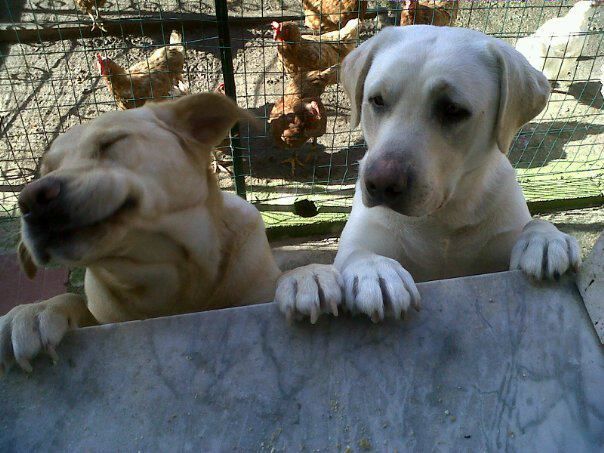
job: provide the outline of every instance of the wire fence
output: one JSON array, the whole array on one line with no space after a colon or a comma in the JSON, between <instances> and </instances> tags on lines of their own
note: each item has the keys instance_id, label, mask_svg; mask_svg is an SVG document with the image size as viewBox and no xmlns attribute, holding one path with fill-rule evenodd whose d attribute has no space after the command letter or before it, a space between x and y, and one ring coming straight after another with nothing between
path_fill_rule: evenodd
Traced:
<instances>
[{"instance_id":1,"label":"wire fence","mask_svg":"<svg viewBox=\"0 0 604 453\"><path fill-rule=\"evenodd\" d=\"M280 146L271 117L275 103L283 97L291 77L286 74L277 54L281 41L275 40L272 22L293 21L309 40L330 28L343 29L355 14L346 15L343 10L364 11L354 43L365 41L385 25L399 26L413 22L438 22L443 11L452 25L477 29L517 45L552 18L568 16L575 1L388 1L268 0L156 0L152 1L96 0L100 23L92 30L96 12L88 0L0 0L0 216L5 219L17 217L16 197L23 185L37 176L39 160L54 138L71 126L91 120L102 113L117 108L115 92L111 94L100 72L99 59L109 58L124 68L150 60L153 52L169 44L172 31L178 31L184 55L181 93L211 91L224 84L223 92L264 121L264 128L233 130L231 141L218 149L215 166L222 189L235 190L262 210L269 225L291 222L305 223L342 217L350 208L358 162L366 149L359 129L351 130L348 123L349 103L338 83L328 85L319 97L328 122L314 145L311 140L294 148ZM542 60L555 89L546 110L519 133L509 154L528 200L539 202L588 199L601 200L604 186L604 103L601 84L604 50L600 2L593 2L593 6L576 25L556 24L553 36L532 37L525 46L536 50L538 42L547 42ZM180 93L155 91L149 97L171 97ZM305 26L314 23L323 23L320 33ZM338 10L334 17L326 14L335 6Z\"/></svg>"}]
</instances>

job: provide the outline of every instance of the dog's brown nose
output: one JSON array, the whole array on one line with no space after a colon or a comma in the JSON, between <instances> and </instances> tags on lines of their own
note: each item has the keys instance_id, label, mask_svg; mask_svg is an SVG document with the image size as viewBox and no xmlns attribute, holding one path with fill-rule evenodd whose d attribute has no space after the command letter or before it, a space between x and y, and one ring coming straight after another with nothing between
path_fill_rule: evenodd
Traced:
<instances>
[{"instance_id":1,"label":"dog's brown nose","mask_svg":"<svg viewBox=\"0 0 604 453\"><path fill-rule=\"evenodd\" d=\"M45 214L57 201L60 197L62 188L61 180L53 177L46 177L28 184L21 192L18 200L20 210L24 216L32 215L37 216Z\"/></svg>"},{"instance_id":2,"label":"dog's brown nose","mask_svg":"<svg viewBox=\"0 0 604 453\"><path fill-rule=\"evenodd\" d=\"M388 204L396 201L409 190L412 180L412 174L411 170L397 160L389 159L379 159L369 165L364 172L364 181L366 190L369 196L377 203L384 203Z\"/></svg>"}]
</instances>

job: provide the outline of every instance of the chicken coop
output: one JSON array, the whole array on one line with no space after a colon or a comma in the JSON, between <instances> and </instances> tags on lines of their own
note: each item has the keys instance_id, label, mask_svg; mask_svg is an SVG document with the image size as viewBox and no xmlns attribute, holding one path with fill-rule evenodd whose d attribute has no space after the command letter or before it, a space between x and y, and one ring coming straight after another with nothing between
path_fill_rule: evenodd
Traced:
<instances>
[{"instance_id":1,"label":"chicken coop","mask_svg":"<svg viewBox=\"0 0 604 453\"><path fill-rule=\"evenodd\" d=\"M37 176L41 157L55 137L73 125L91 120L106 111L142 105L144 101L206 91L218 91L230 96L262 121L260 126L235 128L215 154L214 168L223 189L237 192L260 209L270 230L309 233L323 231L344 221L351 206L359 159L366 150L360 130L349 128L350 105L338 81L337 64L347 52L385 27L422 23L473 28L510 42L545 72L554 87L547 109L519 132L509 154L530 205L535 210L592 206L604 203L604 104L602 83L604 59L604 6L601 1L532 0L520 1L463 0L388 1L376 0L148 0L140 2L121 0L0 0L0 232L15 232L18 217L17 196L23 185ZM301 114L322 122L318 130L288 142L279 122L298 71L316 76L312 101L302 106ZM301 33L301 42L323 47L326 60L309 67L287 68L279 54L292 30ZM154 58L168 58L175 51L180 62L167 66L169 90L162 91L156 86L136 91L132 79L154 69Z\"/></svg>"}]
</instances>

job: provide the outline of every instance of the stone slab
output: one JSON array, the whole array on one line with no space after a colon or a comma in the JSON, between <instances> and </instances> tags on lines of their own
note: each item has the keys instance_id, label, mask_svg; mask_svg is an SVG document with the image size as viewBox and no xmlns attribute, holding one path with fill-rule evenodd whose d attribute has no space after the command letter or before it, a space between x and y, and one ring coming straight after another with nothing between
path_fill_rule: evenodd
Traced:
<instances>
[{"instance_id":1,"label":"stone slab","mask_svg":"<svg viewBox=\"0 0 604 453\"><path fill-rule=\"evenodd\" d=\"M585 306L600 340L604 345L604 234L602 234L594 246L590 254L583 263L582 267L577 279L577 285L584 301Z\"/></svg>"},{"instance_id":2,"label":"stone slab","mask_svg":"<svg viewBox=\"0 0 604 453\"><path fill-rule=\"evenodd\" d=\"M14 369L0 381L0 451L364 451L603 451L604 433L604 350L600 347L573 281L537 287L529 283L520 273L514 272L420 284L424 308L405 321L374 325L362 318L321 319L316 326L304 324L287 325L273 304L89 328L70 334L58 350L62 360L55 367L45 358L38 359L30 376Z\"/></svg>"},{"instance_id":3,"label":"stone slab","mask_svg":"<svg viewBox=\"0 0 604 453\"><path fill-rule=\"evenodd\" d=\"M0 316L6 313L15 306L21 304L34 302L46 299L65 292L68 279L68 271L65 269L39 269L34 279L30 280L19 267L17 256L14 254L0 254Z\"/></svg>"}]
</instances>

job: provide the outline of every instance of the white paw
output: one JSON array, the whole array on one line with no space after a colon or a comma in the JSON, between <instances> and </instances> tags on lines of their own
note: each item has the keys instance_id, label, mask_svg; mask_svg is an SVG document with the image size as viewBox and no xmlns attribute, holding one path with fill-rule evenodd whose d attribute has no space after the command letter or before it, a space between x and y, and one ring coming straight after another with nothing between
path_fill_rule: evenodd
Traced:
<instances>
[{"instance_id":1,"label":"white paw","mask_svg":"<svg viewBox=\"0 0 604 453\"><path fill-rule=\"evenodd\" d=\"M527 231L522 234L511 252L510 270L521 269L529 276L537 280L550 279L558 280L561 276L571 269L577 271L581 264L581 257L579 244L575 238L552 228L545 231Z\"/></svg>"},{"instance_id":2,"label":"white paw","mask_svg":"<svg viewBox=\"0 0 604 453\"><path fill-rule=\"evenodd\" d=\"M359 312L366 314L375 322L382 321L386 315L397 319L404 317L410 306L419 311L420 294L412 277L396 260L376 255L366 259L360 259L348 265L342 272L345 294L345 302L348 309L354 313Z\"/></svg>"},{"instance_id":3,"label":"white paw","mask_svg":"<svg viewBox=\"0 0 604 453\"><path fill-rule=\"evenodd\" d=\"M341 277L336 268L330 265L311 264L290 271L283 274L278 281L275 299L288 321L305 317L309 317L311 323L315 323L321 313L332 313L334 317L338 315L338 307L342 302Z\"/></svg>"},{"instance_id":4,"label":"white paw","mask_svg":"<svg viewBox=\"0 0 604 453\"><path fill-rule=\"evenodd\" d=\"M31 372L32 368L30 360L44 350L56 363L58 357L55 351L55 347L71 327L69 317L65 312L43 302L17 306L0 318L0 376L16 361L24 371Z\"/></svg>"}]
</instances>

